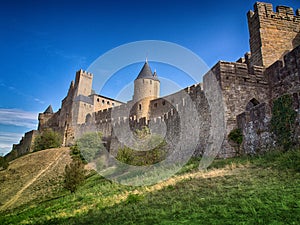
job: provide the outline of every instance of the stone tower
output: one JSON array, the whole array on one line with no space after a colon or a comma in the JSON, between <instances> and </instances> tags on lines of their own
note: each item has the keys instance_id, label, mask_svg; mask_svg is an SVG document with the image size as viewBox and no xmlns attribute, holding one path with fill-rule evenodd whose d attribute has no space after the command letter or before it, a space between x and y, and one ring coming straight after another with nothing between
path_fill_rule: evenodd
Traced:
<instances>
[{"instance_id":1,"label":"stone tower","mask_svg":"<svg viewBox=\"0 0 300 225\"><path fill-rule=\"evenodd\" d=\"M92 89L93 74L82 70L80 70L76 72L75 85L75 87L76 91L75 96L84 95L82 96L87 96L91 95Z\"/></svg>"},{"instance_id":2,"label":"stone tower","mask_svg":"<svg viewBox=\"0 0 300 225\"><path fill-rule=\"evenodd\" d=\"M149 109L150 101L159 97L160 87L160 82L155 71L153 74L147 60L146 61L143 67L134 82L134 91L133 102L135 103L133 109L133 114L137 116L135 117L138 119L144 117L148 119L149 115Z\"/></svg>"},{"instance_id":3,"label":"stone tower","mask_svg":"<svg viewBox=\"0 0 300 225\"><path fill-rule=\"evenodd\" d=\"M273 11L273 4L258 2L254 6L254 11L248 11L248 25L250 36L251 60L250 58L251 65L263 66L268 67L276 61L283 58L284 55L289 51L300 45L300 9L296 10L296 14L295 16L293 8L284 6L276 6L276 12Z\"/></svg>"},{"instance_id":4,"label":"stone tower","mask_svg":"<svg viewBox=\"0 0 300 225\"><path fill-rule=\"evenodd\" d=\"M76 74L75 84L74 89L75 87L75 92L72 107L72 119L73 125L85 123L87 115L92 113L93 111L93 102L91 98L89 97L92 93L92 88L93 74L82 70L79 70Z\"/></svg>"}]
</instances>

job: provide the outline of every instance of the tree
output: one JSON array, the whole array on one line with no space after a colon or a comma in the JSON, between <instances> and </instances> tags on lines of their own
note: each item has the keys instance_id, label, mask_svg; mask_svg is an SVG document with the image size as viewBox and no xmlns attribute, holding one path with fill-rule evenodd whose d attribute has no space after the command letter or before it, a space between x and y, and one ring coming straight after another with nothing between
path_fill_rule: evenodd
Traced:
<instances>
[{"instance_id":1,"label":"tree","mask_svg":"<svg viewBox=\"0 0 300 225\"><path fill-rule=\"evenodd\" d=\"M57 133L50 129L48 130L46 130L36 137L34 143L34 148L33 146L34 151L37 151L52 148L56 148L61 146L62 140L60 134Z\"/></svg>"},{"instance_id":2,"label":"tree","mask_svg":"<svg viewBox=\"0 0 300 225\"><path fill-rule=\"evenodd\" d=\"M82 162L79 158L73 158L72 162L68 165L66 165L65 170L65 174L64 187L72 193L74 193L77 189L80 184L84 181L85 176L85 172L84 165Z\"/></svg>"},{"instance_id":3,"label":"tree","mask_svg":"<svg viewBox=\"0 0 300 225\"><path fill-rule=\"evenodd\" d=\"M87 133L77 140L74 149L73 154L75 153L79 154L78 153L82 155L86 161L90 162L94 160L98 157L105 152L105 148L102 142L102 134L99 132L94 132L90 133Z\"/></svg>"}]
</instances>

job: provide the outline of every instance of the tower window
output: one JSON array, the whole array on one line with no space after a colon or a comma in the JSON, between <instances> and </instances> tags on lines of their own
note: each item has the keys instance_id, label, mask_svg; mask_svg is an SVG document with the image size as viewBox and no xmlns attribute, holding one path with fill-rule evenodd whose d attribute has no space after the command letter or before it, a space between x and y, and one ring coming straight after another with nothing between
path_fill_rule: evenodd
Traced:
<instances>
[{"instance_id":1,"label":"tower window","mask_svg":"<svg viewBox=\"0 0 300 225\"><path fill-rule=\"evenodd\" d=\"M97 98L97 102L101 101L99 100L101 99Z\"/></svg>"},{"instance_id":2,"label":"tower window","mask_svg":"<svg viewBox=\"0 0 300 225\"><path fill-rule=\"evenodd\" d=\"M106 103L104 102L106 101L102 100L102 104Z\"/></svg>"},{"instance_id":3,"label":"tower window","mask_svg":"<svg viewBox=\"0 0 300 225\"><path fill-rule=\"evenodd\" d=\"M142 105L140 103L139 105L139 110L143 109L142 108Z\"/></svg>"},{"instance_id":4,"label":"tower window","mask_svg":"<svg viewBox=\"0 0 300 225\"><path fill-rule=\"evenodd\" d=\"M107 104L110 105L110 103L111 102L107 101Z\"/></svg>"}]
</instances>

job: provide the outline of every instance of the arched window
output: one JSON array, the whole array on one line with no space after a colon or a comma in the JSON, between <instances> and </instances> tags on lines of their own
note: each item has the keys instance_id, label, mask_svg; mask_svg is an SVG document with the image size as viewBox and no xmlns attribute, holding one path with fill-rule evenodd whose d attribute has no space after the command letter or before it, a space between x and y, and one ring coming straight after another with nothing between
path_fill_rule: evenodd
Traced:
<instances>
[{"instance_id":1,"label":"arched window","mask_svg":"<svg viewBox=\"0 0 300 225\"><path fill-rule=\"evenodd\" d=\"M85 123L86 122L88 124L90 124L92 122L92 118L91 114L87 114L86 117Z\"/></svg>"},{"instance_id":2,"label":"arched window","mask_svg":"<svg viewBox=\"0 0 300 225\"><path fill-rule=\"evenodd\" d=\"M256 106L260 104L260 103L257 99L253 98L248 102L247 106L246 104L246 109L247 111Z\"/></svg>"}]
</instances>

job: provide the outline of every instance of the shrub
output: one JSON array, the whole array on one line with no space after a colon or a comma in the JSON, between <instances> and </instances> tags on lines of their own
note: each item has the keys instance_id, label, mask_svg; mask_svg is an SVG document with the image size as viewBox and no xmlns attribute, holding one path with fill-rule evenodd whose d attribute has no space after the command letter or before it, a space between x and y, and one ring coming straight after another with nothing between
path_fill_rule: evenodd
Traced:
<instances>
[{"instance_id":1,"label":"shrub","mask_svg":"<svg viewBox=\"0 0 300 225\"><path fill-rule=\"evenodd\" d=\"M4 170L8 168L9 164L5 158L1 156L0 157L0 170L2 168Z\"/></svg>"},{"instance_id":2,"label":"shrub","mask_svg":"<svg viewBox=\"0 0 300 225\"><path fill-rule=\"evenodd\" d=\"M228 135L228 139L234 143L236 144L236 150L237 154L241 154L241 150L240 148L243 141L243 135L241 129L237 128L235 129L233 129Z\"/></svg>"},{"instance_id":3,"label":"shrub","mask_svg":"<svg viewBox=\"0 0 300 225\"><path fill-rule=\"evenodd\" d=\"M143 195L133 194L129 194L125 202L127 204L133 204L141 201L145 198L144 197Z\"/></svg>"},{"instance_id":4,"label":"shrub","mask_svg":"<svg viewBox=\"0 0 300 225\"><path fill-rule=\"evenodd\" d=\"M143 139L143 143L139 146L137 146L137 149L150 149L147 151L136 151L128 147L124 147L119 149L116 157L118 161L128 164L137 166L141 166L152 165L161 161L166 157L167 152L166 147L167 143L164 139L157 135L151 135L150 137L150 132L148 128L143 128L140 130L136 130L136 134L139 139Z\"/></svg>"},{"instance_id":5,"label":"shrub","mask_svg":"<svg viewBox=\"0 0 300 225\"><path fill-rule=\"evenodd\" d=\"M72 193L74 193L77 189L80 184L84 181L85 176L85 172L84 165L80 159L76 158L74 158L70 164L65 166L65 174L64 187Z\"/></svg>"},{"instance_id":6,"label":"shrub","mask_svg":"<svg viewBox=\"0 0 300 225\"><path fill-rule=\"evenodd\" d=\"M132 148L126 147L122 147L124 148L120 148L118 151L116 159L121 162L128 164L132 164L132 162L134 158L134 150L130 149Z\"/></svg>"},{"instance_id":7,"label":"shrub","mask_svg":"<svg viewBox=\"0 0 300 225\"><path fill-rule=\"evenodd\" d=\"M98 132L95 132L91 133L87 133L85 134L80 138L76 141L75 147L73 147L73 154L81 155L79 156L83 158L89 162L95 159L103 153L104 153L105 148L102 142L102 134Z\"/></svg>"},{"instance_id":8,"label":"shrub","mask_svg":"<svg viewBox=\"0 0 300 225\"><path fill-rule=\"evenodd\" d=\"M33 146L34 151L37 151L51 148L55 148L60 147L62 143L62 139L60 135L52 130L48 129L50 130L46 130L36 137L34 141L34 148Z\"/></svg>"},{"instance_id":9,"label":"shrub","mask_svg":"<svg viewBox=\"0 0 300 225\"><path fill-rule=\"evenodd\" d=\"M293 132L295 121L297 114L295 110L293 109L292 104L292 99L290 95L283 95L274 101L273 104L271 123L271 130L275 135L275 139L277 142L278 146L283 148L286 151L292 147L293 143Z\"/></svg>"},{"instance_id":10,"label":"shrub","mask_svg":"<svg viewBox=\"0 0 300 225\"><path fill-rule=\"evenodd\" d=\"M237 128L238 129L233 129L229 134L228 136L229 140L230 140L239 145L240 146L242 144L243 140L243 135L241 129Z\"/></svg>"}]
</instances>

